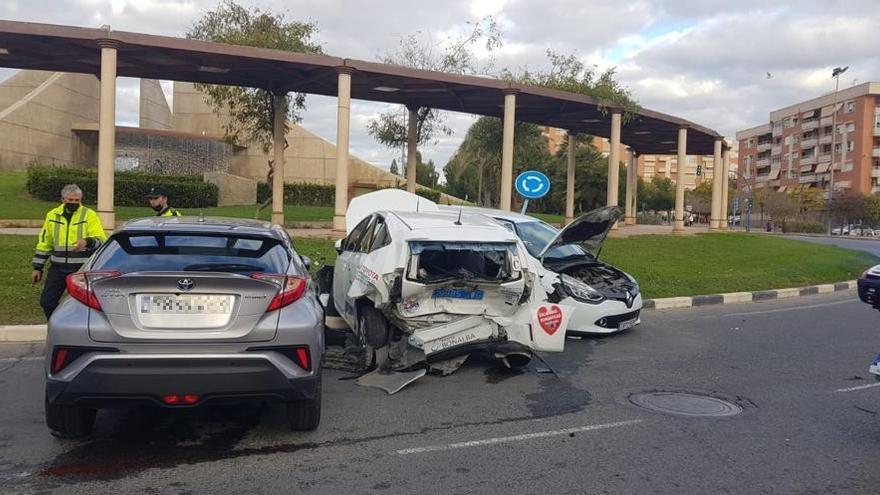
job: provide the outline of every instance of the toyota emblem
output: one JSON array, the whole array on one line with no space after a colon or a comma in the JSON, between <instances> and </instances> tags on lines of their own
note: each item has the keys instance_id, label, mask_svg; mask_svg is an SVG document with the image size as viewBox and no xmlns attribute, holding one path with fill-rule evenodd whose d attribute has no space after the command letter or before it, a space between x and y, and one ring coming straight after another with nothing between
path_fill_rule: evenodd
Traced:
<instances>
[{"instance_id":1,"label":"toyota emblem","mask_svg":"<svg viewBox=\"0 0 880 495\"><path fill-rule=\"evenodd\" d=\"M180 290L185 291L189 291L193 289L194 285L193 281L190 279L181 279L177 281L177 286Z\"/></svg>"}]
</instances>

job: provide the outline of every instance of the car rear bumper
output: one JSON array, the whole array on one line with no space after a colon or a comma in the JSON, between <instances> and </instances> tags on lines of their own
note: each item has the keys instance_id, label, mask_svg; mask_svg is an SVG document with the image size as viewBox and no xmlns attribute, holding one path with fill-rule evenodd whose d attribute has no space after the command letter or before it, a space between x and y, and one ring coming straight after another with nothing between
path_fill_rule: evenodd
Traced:
<instances>
[{"instance_id":1,"label":"car rear bumper","mask_svg":"<svg viewBox=\"0 0 880 495\"><path fill-rule=\"evenodd\" d=\"M116 355L105 358L93 357L71 376L63 373L57 378L51 376L47 378L46 393L49 404L78 405L90 405L96 407L108 407L150 403L165 407L189 407L207 404L235 403L252 400L277 402L301 400L314 398L319 377L301 370L300 376L293 376L266 356L204 357L128 357ZM162 400L165 395L196 395L200 399L193 405L166 405Z\"/></svg>"}]
</instances>

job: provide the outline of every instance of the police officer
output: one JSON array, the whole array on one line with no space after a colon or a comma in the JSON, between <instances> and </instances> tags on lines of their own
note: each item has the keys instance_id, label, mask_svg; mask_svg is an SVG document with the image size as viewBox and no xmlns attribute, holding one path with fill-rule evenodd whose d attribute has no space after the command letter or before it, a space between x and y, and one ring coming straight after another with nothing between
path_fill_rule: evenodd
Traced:
<instances>
[{"instance_id":1,"label":"police officer","mask_svg":"<svg viewBox=\"0 0 880 495\"><path fill-rule=\"evenodd\" d=\"M161 186L153 186L146 196L152 209L157 212L155 216L181 216L181 213L175 209L169 206L167 190Z\"/></svg>"},{"instance_id":2,"label":"police officer","mask_svg":"<svg viewBox=\"0 0 880 495\"><path fill-rule=\"evenodd\" d=\"M51 316L66 288L66 276L78 270L98 248L106 241L107 237L96 212L81 204L83 191L75 184L67 184L61 191L62 204L48 212L38 238L34 257L32 261L33 272L32 277L35 284L43 278L43 269L47 261L51 261L40 300L40 304L47 318Z\"/></svg>"}]
</instances>

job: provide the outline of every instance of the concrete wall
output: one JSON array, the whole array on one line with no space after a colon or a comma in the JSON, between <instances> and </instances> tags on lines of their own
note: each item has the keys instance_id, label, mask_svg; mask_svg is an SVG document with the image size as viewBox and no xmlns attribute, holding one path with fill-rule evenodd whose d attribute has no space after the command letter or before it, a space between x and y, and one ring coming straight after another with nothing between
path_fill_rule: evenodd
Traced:
<instances>
[{"instance_id":1,"label":"concrete wall","mask_svg":"<svg viewBox=\"0 0 880 495\"><path fill-rule=\"evenodd\" d=\"M218 206L241 205L256 205L257 181L249 178L232 175L220 172L209 172L204 174L205 181L217 185L218 189Z\"/></svg>"},{"instance_id":2,"label":"concrete wall","mask_svg":"<svg viewBox=\"0 0 880 495\"><path fill-rule=\"evenodd\" d=\"M171 111L166 98L159 81L150 79L140 79L140 86L139 111L139 127L144 128L166 130L171 130L173 124Z\"/></svg>"},{"instance_id":3,"label":"concrete wall","mask_svg":"<svg viewBox=\"0 0 880 495\"><path fill-rule=\"evenodd\" d=\"M0 84L0 170L17 170L25 168L29 162L38 161L45 164L70 165L76 164L78 139L72 130L73 123L93 123L98 121L99 109L99 84L96 77L88 75L34 71L22 71Z\"/></svg>"},{"instance_id":4,"label":"concrete wall","mask_svg":"<svg viewBox=\"0 0 880 495\"><path fill-rule=\"evenodd\" d=\"M287 135L288 147L285 151L285 182L305 182L331 184L335 183L336 153L335 145L308 131L301 126L293 125ZM174 82L173 121L175 131L218 137L224 136L223 118L217 116L192 84ZM370 164L354 156L350 156L350 179L354 187L364 186L370 189L378 187L386 187L405 183L405 179ZM229 173L265 181L270 155L263 154L259 147L253 146L242 152L242 158L230 168Z\"/></svg>"}]
</instances>

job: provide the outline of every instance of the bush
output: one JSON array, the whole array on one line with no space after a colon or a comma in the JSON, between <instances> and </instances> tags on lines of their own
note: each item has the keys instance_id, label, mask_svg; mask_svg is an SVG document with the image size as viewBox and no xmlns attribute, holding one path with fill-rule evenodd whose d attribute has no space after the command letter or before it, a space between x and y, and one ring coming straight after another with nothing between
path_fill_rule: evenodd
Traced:
<instances>
[{"instance_id":1,"label":"bush","mask_svg":"<svg viewBox=\"0 0 880 495\"><path fill-rule=\"evenodd\" d=\"M823 224L816 222L785 222L782 226L783 232L810 233L815 233L822 234L826 232L826 228Z\"/></svg>"},{"instance_id":2,"label":"bush","mask_svg":"<svg viewBox=\"0 0 880 495\"><path fill-rule=\"evenodd\" d=\"M307 183L284 183L284 204L311 206L334 206L335 202L335 185L330 185ZM267 182L259 182L257 188L257 202L261 203L267 200L271 195L271 188Z\"/></svg>"},{"instance_id":3,"label":"bush","mask_svg":"<svg viewBox=\"0 0 880 495\"><path fill-rule=\"evenodd\" d=\"M119 206L142 206L146 204L145 194L154 186L163 186L168 190L170 202L174 207L187 208L196 208L216 206L218 201L218 190L215 185L207 183L198 175L170 175L129 171L116 171L114 181L114 205ZM87 202L94 202L97 197L97 169L30 166L27 171L26 188L31 196L46 201L58 201L61 189L67 184L75 183L82 189Z\"/></svg>"},{"instance_id":4,"label":"bush","mask_svg":"<svg viewBox=\"0 0 880 495\"><path fill-rule=\"evenodd\" d=\"M649 214L637 213L637 224L644 225L663 225L667 222L659 215L655 214Z\"/></svg>"},{"instance_id":5,"label":"bush","mask_svg":"<svg viewBox=\"0 0 880 495\"><path fill-rule=\"evenodd\" d=\"M284 183L284 204L293 205L316 206L325 206L332 207L335 203L335 185L330 185L307 183ZM416 194L439 204L442 192L427 188L418 188ZM257 188L257 202L261 203L269 198L271 194L271 189L268 183L260 182ZM398 188L405 189L405 186Z\"/></svg>"}]
</instances>

